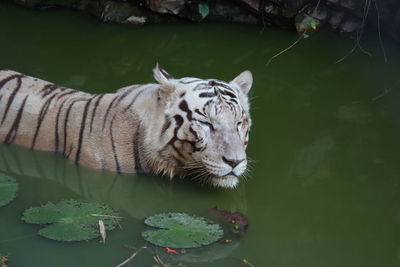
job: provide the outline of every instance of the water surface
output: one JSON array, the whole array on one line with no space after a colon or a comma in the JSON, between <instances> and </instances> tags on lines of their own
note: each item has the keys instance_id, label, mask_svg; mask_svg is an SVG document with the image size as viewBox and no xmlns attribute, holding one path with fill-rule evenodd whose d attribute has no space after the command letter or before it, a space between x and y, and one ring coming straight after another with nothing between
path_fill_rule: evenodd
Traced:
<instances>
[{"instance_id":1,"label":"water surface","mask_svg":"<svg viewBox=\"0 0 400 267\"><path fill-rule=\"evenodd\" d=\"M374 55L370 57L358 51L339 64L334 63L351 49L353 42L329 33L317 33L265 66L269 58L295 41L297 37L294 33L241 25L211 24L177 24L134 27L99 23L88 15L67 10L32 11L1 2L0 7L0 69L11 69L69 87L94 93L109 92L130 84L152 82L151 70L157 61L175 77L188 76L229 80L245 69L251 69L255 80L251 95L253 126L247 155L255 161L249 179L233 190L218 190L199 186L194 183L153 176L120 175L76 166L59 155L29 150L21 147L0 145L0 171L16 177L21 187L15 201L0 209L0 252L9 254L11 266L116 266L133 252L123 245L139 246L143 244L140 234L145 228L143 219L158 212L179 211L207 217L207 209L216 205L221 208L240 211L248 216L250 224L247 234L228 245L217 244L188 254L178 260L192 266L243 266L239 259L246 258L256 266L331 267L400 266L400 104L400 87L372 101L399 79L400 57L398 45L384 39L389 61L385 64L376 36L367 37L362 44ZM105 246L96 240L78 243L59 243L35 235L40 227L21 222L20 217L26 208L68 198L105 202L121 212L123 218L123 229L111 231ZM152 249L147 249L132 262L131 266L153 266Z\"/></svg>"}]
</instances>

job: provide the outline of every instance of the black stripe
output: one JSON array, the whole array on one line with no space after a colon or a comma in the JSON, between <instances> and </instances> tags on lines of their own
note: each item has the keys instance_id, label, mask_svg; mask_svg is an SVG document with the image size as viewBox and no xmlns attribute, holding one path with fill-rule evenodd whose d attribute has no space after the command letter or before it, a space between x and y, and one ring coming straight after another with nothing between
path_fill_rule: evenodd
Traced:
<instances>
[{"instance_id":1,"label":"black stripe","mask_svg":"<svg viewBox=\"0 0 400 267\"><path fill-rule=\"evenodd\" d=\"M234 89L233 89L227 85L223 84L224 83L218 82L216 81L210 81L209 84L211 85L211 82L212 82L213 85L212 86L216 86L222 87L230 91L233 91L234 93Z\"/></svg>"},{"instance_id":2,"label":"black stripe","mask_svg":"<svg viewBox=\"0 0 400 267\"><path fill-rule=\"evenodd\" d=\"M21 76L20 74L18 78L17 76L17 85L11 94L8 100L4 114L2 119L1 124L3 124L5 120L8 113L10 107L13 102L15 97L21 86L22 80L21 81Z\"/></svg>"},{"instance_id":3,"label":"black stripe","mask_svg":"<svg viewBox=\"0 0 400 267\"><path fill-rule=\"evenodd\" d=\"M72 152L73 148L72 144L70 144L69 151L70 152L64 153L67 159L69 159L70 156Z\"/></svg>"},{"instance_id":4,"label":"black stripe","mask_svg":"<svg viewBox=\"0 0 400 267\"><path fill-rule=\"evenodd\" d=\"M204 104L203 109L203 113L206 114L206 107L210 105L213 101L214 100L209 100Z\"/></svg>"},{"instance_id":5,"label":"black stripe","mask_svg":"<svg viewBox=\"0 0 400 267\"><path fill-rule=\"evenodd\" d=\"M141 129L141 121L138 121L138 125L133 140L133 152L135 167L135 173L139 173L137 174L143 173L143 169L141 164L140 149L140 143L141 137L140 133Z\"/></svg>"},{"instance_id":6,"label":"black stripe","mask_svg":"<svg viewBox=\"0 0 400 267\"><path fill-rule=\"evenodd\" d=\"M192 115L192 111L190 110L186 101L184 100L182 100L179 105L179 108L183 111L187 113L187 119L190 121L194 120L193 119Z\"/></svg>"},{"instance_id":7,"label":"black stripe","mask_svg":"<svg viewBox=\"0 0 400 267\"><path fill-rule=\"evenodd\" d=\"M74 93L78 93L81 91L78 91L70 89L72 91L69 91L59 95L58 96L57 100L59 100L63 97L67 95L76 94Z\"/></svg>"},{"instance_id":8,"label":"black stripe","mask_svg":"<svg viewBox=\"0 0 400 267\"><path fill-rule=\"evenodd\" d=\"M75 163L78 164L80 160L81 149L83 141L83 136L85 128L87 115L88 109L92 100L97 96L95 96L88 100L84 108L80 129L79 135L78 146L75 159Z\"/></svg>"},{"instance_id":9,"label":"black stripe","mask_svg":"<svg viewBox=\"0 0 400 267\"><path fill-rule=\"evenodd\" d=\"M191 132L197 141L199 138L197 133L190 125L189 130Z\"/></svg>"},{"instance_id":10,"label":"black stripe","mask_svg":"<svg viewBox=\"0 0 400 267\"><path fill-rule=\"evenodd\" d=\"M97 108L101 100L104 96L104 94L100 95L99 94L99 98L96 101L94 105L94 107L92 111L91 117L90 128L90 132L91 134L94 120L96 113Z\"/></svg>"},{"instance_id":11,"label":"black stripe","mask_svg":"<svg viewBox=\"0 0 400 267\"><path fill-rule=\"evenodd\" d=\"M203 81L200 79L193 79L195 80L186 81L186 82L184 81L180 81L181 84L188 84Z\"/></svg>"},{"instance_id":12,"label":"black stripe","mask_svg":"<svg viewBox=\"0 0 400 267\"><path fill-rule=\"evenodd\" d=\"M4 142L7 144L9 144L13 143L17 135L18 127L19 129L20 122L23 112L28 96L28 94L24 99L20 107L16 117L6 137Z\"/></svg>"},{"instance_id":13,"label":"black stripe","mask_svg":"<svg viewBox=\"0 0 400 267\"><path fill-rule=\"evenodd\" d=\"M25 76L20 74L19 74L16 74L12 75L0 81L0 91L1 91L5 84L10 81L16 78L21 78Z\"/></svg>"},{"instance_id":14,"label":"black stripe","mask_svg":"<svg viewBox=\"0 0 400 267\"><path fill-rule=\"evenodd\" d=\"M64 122L64 137L63 152L65 156L67 141L67 130L69 118L70 113L73 105L77 102L81 101L85 101L85 99L77 99L72 101L67 110L66 116Z\"/></svg>"},{"instance_id":15,"label":"black stripe","mask_svg":"<svg viewBox=\"0 0 400 267\"><path fill-rule=\"evenodd\" d=\"M66 99L61 103L56 116L55 131L55 151L58 152L59 150L59 135L58 130L59 120L61 112L62 109L64 105L68 99Z\"/></svg>"},{"instance_id":16,"label":"black stripe","mask_svg":"<svg viewBox=\"0 0 400 267\"><path fill-rule=\"evenodd\" d=\"M133 99L132 100L130 104L126 107L124 111L126 112L127 111L130 109L137 99L146 89L145 88L143 89L137 93Z\"/></svg>"},{"instance_id":17,"label":"black stripe","mask_svg":"<svg viewBox=\"0 0 400 267\"><path fill-rule=\"evenodd\" d=\"M108 114L112 107L114 103L118 98L120 96L116 96L110 103L104 115L103 124L102 129L103 127L103 131L104 129L108 115Z\"/></svg>"},{"instance_id":18,"label":"black stripe","mask_svg":"<svg viewBox=\"0 0 400 267\"><path fill-rule=\"evenodd\" d=\"M171 125L171 121L168 116L165 116L165 121L160 133L160 140L163 137L165 133Z\"/></svg>"},{"instance_id":19,"label":"black stripe","mask_svg":"<svg viewBox=\"0 0 400 267\"><path fill-rule=\"evenodd\" d=\"M127 96L133 91L130 89L129 89L126 91L121 95L120 96L118 100L115 105L116 106Z\"/></svg>"},{"instance_id":20,"label":"black stripe","mask_svg":"<svg viewBox=\"0 0 400 267\"><path fill-rule=\"evenodd\" d=\"M0 103L1 101L1 100L3 96L4 95L0 95Z\"/></svg>"},{"instance_id":21,"label":"black stripe","mask_svg":"<svg viewBox=\"0 0 400 267\"><path fill-rule=\"evenodd\" d=\"M173 79L173 76L166 72L164 69L160 68L159 67L160 72L169 80L169 79Z\"/></svg>"},{"instance_id":22,"label":"black stripe","mask_svg":"<svg viewBox=\"0 0 400 267\"><path fill-rule=\"evenodd\" d=\"M213 97L217 96L217 94L214 90L214 92L204 92L199 94L199 97L203 98L208 97Z\"/></svg>"},{"instance_id":23,"label":"black stripe","mask_svg":"<svg viewBox=\"0 0 400 267\"><path fill-rule=\"evenodd\" d=\"M175 147L175 141L181 141L178 137L178 132L182 125L184 121L183 117L179 115L175 115L174 118L176 123L176 127L175 127L173 136L170 140L167 145L171 145L172 147L180 157L184 158L183 154Z\"/></svg>"},{"instance_id":24,"label":"black stripe","mask_svg":"<svg viewBox=\"0 0 400 267\"><path fill-rule=\"evenodd\" d=\"M197 85L196 86L193 90L193 91L204 90L208 90L212 88L208 83L201 83Z\"/></svg>"},{"instance_id":25,"label":"black stripe","mask_svg":"<svg viewBox=\"0 0 400 267\"><path fill-rule=\"evenodd\" d=\"M114 115L111 121L110 126L110 136L111 142L113 153L114 158L116 166L116 169L117 173L121 173L121 170L118 158L116 151L116 149L113 136L113 125L116 115Z\"/></svg>"},{"instance_id":26,"label":"black stripe","mask_svg":"<svg viewBox=\"0 0 400 267\"><path fill-rule=\"evenodd\" d=\"M42 97L46 97L48 95L56 89L60 87L61 86L59 86L55 84L47 84L41 89L40 93L42 93Z\"/></svg>"},{"instance_id":27,"label":"black stripe","mask_svg":"<svg viewBox=\"0 0 400 267\"><path fill-rule=\"evenodd\" d=\"M49 98L43 105L38 117L37 124L34 136L32 141L31 148L32 149L34 149L38 134L41 126L44 119L47 114L49 107L52 101L56 96L56 94L55 94Z\"/></svg>"},{"instance_id":28,"label":"black stripe","mask_svg":"<svg viewBox=\"0 0 400 267\"><path fill-rule=\"evenodd\" d=\"M195 109L195 112L200 115L204 117L206 117L206 115L202 113L201 113L199 109Z\"/></svg>"},{"instance_id":29,"label":"black stripe","mask_svg":"<svg viewBox=\"0 0 400 267\"><path fill-rule=\"evenodd\" d=\"M234 99L237 98L236 95L228 91L224 90L219 90L219 92L225 95L227 95Z\"/></svg>"}]
</instances>

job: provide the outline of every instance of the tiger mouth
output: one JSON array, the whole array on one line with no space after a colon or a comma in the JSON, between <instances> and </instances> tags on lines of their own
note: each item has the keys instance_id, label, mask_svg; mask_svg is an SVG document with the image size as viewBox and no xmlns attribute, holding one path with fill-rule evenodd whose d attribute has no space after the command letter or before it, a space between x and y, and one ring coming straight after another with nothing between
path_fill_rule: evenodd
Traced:
<instances>
[{"instance_id":1,"label":"tiger mouth","mask_svg":"<svg viewBox=\"0 0 400 267\"><path fill-rule=\"evenodd\" d=\"M230 174L223 176L214 176L211 180L211 184L216 187L229 188L234 188L238 186L239 180L238 176Z\"/></svg>"}]
</instances>

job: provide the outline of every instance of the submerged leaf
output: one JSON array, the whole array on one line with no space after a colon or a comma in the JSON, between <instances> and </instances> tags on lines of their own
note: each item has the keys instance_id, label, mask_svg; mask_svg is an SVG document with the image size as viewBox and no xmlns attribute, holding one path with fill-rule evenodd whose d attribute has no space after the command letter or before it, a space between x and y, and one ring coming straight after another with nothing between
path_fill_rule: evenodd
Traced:
<instances>
[{"instance_id":1,"label":"submerged leaf","mask_svg":"<svg viewBox=\"0 0 400 267\"><path fill-rule=\"evenodd\" d=\"M220 239L223 235L223 231L220 225L214 223L206 220L205 218L199 217L194 217L184 213L164 213L151 216L146 219L145 223L150 226L161 228L160 230L149 230L142 233L143 238L155 245L172 248L193 248L208 245Z\"/></svg>"},{"instance_id":2,"label":"submerged leaf","mask_svg":"<svg viewBox=\"0 0 400 267\"><path fill-rule=\"evenodd\" d=\"M25 211L22 218L26 223L43 224L50 224L39 231L39 234L50 239L62 241L77 241L88 240L100 236L99 221L99 216L102 216L102 221L106 230L111 230L115 228L120 219L115 211L111 208L103 204L72 200L65 200L55 204L50 202L40 207L34 207Z\"/></svg>"},{"instance_id":3,"label":"submerged leaf","mask_svg":"<svg viewBox=\"0 0 400 267\"><path fill-rule=\"evenodd\" d=\"M233 229L232 230L234 234L239 234L239 235L243 234L247 231L249 224L247 217L243 214L239 212L233 212L225 210L220 210L216 207L214 207L209 209L210 216L211 215L217 218L216 219L232 225Z\"/></svg>"},{"instance_id":4,"label":"submerged leaf","mask_svg":"<svg viewBox=\"0 0 400 267\"><path fill-rule=\"evenodd\" d=\"M15 180L14 178L5 175L1 173L0 174L0 207L4 206L9 203L16 197L16 193L18 190L18 185Z\"/></svg>"}]
</instances>

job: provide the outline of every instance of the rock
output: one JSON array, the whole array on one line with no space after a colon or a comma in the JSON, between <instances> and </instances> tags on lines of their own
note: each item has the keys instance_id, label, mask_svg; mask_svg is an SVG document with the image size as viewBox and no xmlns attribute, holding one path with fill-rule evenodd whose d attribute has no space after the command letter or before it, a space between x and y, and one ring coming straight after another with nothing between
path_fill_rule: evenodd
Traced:
<instances>
[{"instance_id":1,"label":"rock","mask_svg":"<svg viewBox=\"0 0 400 267\"><path fill-rule=\"evenodd\" d=\"M399 9L396 14L394 19L392 31L392 35L395 40L399 42L400 42L400 9Z\"/></svg>"},{"instance_id":2,"label":"rock","mask_svg":"<svg viewBox=\"0 0 400 267\"><path fill-rule=\"evenodd\" d=\"M339 4L339 0L326 0L326 3L329 5L334 5L335 6Z\"/></svg>"},{"instance_id":3,"label":"rock","mask_svg":"<svg viewBox=\"0 0 400 267\"><path fill-rule=\"evenodd\" d=\"M321 6L320 4L319 8L315 9L313 9L312 13L309 15L320 21L325 21L327 18L328 14L328 10L325 6Z\"/></svg>"},{"instance_id":4,"label":"rock","mask_svg":"<svg viewBox=\"0 0 400 267\"><path fill-rule=\"evenodd\" d=\"M101 0L99 1L91 1L87 8L88 12L95 16L100 20L104 22L113 22L125 24L130 24L141 25L145 23L154 22L163 22L167 19L159 19L160 15L150 12L144 8L129 2L123 2L111 0Z\"/></svg>"},{"instance_id":5,"label":"rock","mask_svg":"<svg viewBox=\"0 0 400 267\"><path fill-rule=\"evenodd\" d=\"M356 4L354 0L341 0L340 2L340 6L346 9L353 10L354 12L356 5ZM361 1L364 2L366 1Z\"/></svg>"},{"instance_id":6,"label":"rock","mask_svg":"<svg viewBox=\"0 0 400 267\"><path fill-rule=\"evenodd\" d=\"M252 24L273 25L285 29L295 29L301 33L305 32L309 33L321 27L326 21L331 28L343 34L351 36L360 29L360 25L367 0L233 0L98 0L8 0L23 6L33 8L63 7L87 11L102 21L129 24L161 23L172 21L179 21L183 19L197 22L210 21L235 22ZM381 21L381 30L400 42L400 0L376 0ZM375 2L371 0L366 25L377 26L377 14L375 10ZM318 11L313 10L318 3Z\"/></svg>"},{"instance_id":7,"label":"rock","mask_svg":"<svg viewBox=\"0 0 400 267\"><path fill-rule=\"evenodd\" d=\"M141 25L146 23L147 19L146 17L131 16L129 17L125 20L124 19L123 23L128 24Z\"/></svg>"},{"instance_id":8,"label":"rock","mask_svg":"<svg viewBox=\"0 0 400 267\"><path fill-rule=\"evenodd\" d=\"M279 10L275 5L271 3L271 4L265 6L265 13L268 14L273 15L277 15L279 14Z\"/></svg>"},{"instance_id":9,"label":"rock","mask_svg":"<svg viewBox=\"0 0 400 267\"><path fill-rule=\"evenodd\" d=\"M246 9L232 3L213 2L209 2L210 4L210 12L209 19L216 21L227 21L240 23L253 24L258 24L258 19L256 15Z\"/></svg>"},{"instance_id":10,"label":"rock","mask_svg":"<svg viewBox=\"0 0 400 267\"><path fill-rule=\"evenodd\" d=\"M352 36L360 29L361 25L361 20L353 17L350 18L345 20L340 24L339 28L339 32L344 35L348 36Z\"/></svg>"},{"instance_id":11,"label":"rock","mask_svg":"<svg viewBox=\"0 0 400 267\"><path fill-rule=\"evenodd\" d=\"M42 8L61 7L65 7L77 9L81 10L85 9L87 5L88 5L90 0L61 0L63 1L57 0L13 0L18 4L26 7L37 8Z\"/></svg>"},{"instance_id":12,"label":"rock","mask_svg":"<svg viewBox=\"0 0 400 267\"><path fill-rule=\"evenodd\" d=\"M321 22L317 19L313 17L306 14L302 14L304 15L300 15L296 16L295 20L295 24L297 32L301 34L306 33L304 32L311 33L317 30L320 26Z\"/></svg>"},{"instance_id":13,"label":"rock","mask_svg":"<svg viewBox=\"0 0 400 267\"><path fill-rule=\"evenodd\" d=\"M185 1L183 0L146 0L147 6L149 9L155 12L163 14L169 14L178 15L181 10L185 7Z\"/></svg>"},{"instance_id":14,"label":"rock","mask_svg":"<svg viewBox=\"0 0 400 267\"><path fill-rule=\"evenodd\" d=\"M279 3L278 4L281 8L281 13L284 17L289 18L293 18L311 1L309 0L278 0ZM276 2L276 0L275 1L272 2Z\"/></svg>"},{"instance_id":15,"label":"rock","mask_svg":"<svg viewBox=\"0 0 400 267\"><path fill-rule=\"evenodd\" d=\"M329 21L329 23L332 28L332 29L336 30L339 26L342 21L344 16L345 16L345 12L341 11L334 11L333 13L332 11Z\"/></svg>"},{"instance_id":16,"label":"rock","mask_svg":"<svg viewBox=\"0 0 400 267\"><path fill-rule=\"evenodd\" d=\"M327 19L328 15L328 9L323 5L319 5L318 8L316 7L309 6L297 14L295 18L295 24L297 32L302 34L303 32L311 33L319 29L324 21Z\"/></svg>"},{"instance_id":17,"label":"rock","mask_svg":"<svg viewBox=\"0 0 400 267\"><path fill-rule=\"evenodd\" d=\"M248 6L255 11L259 12L260 10L261 4L260 6L261 2L258 0L240 0L240 2L241 2Z\"/></svg>"}]
</instances>

